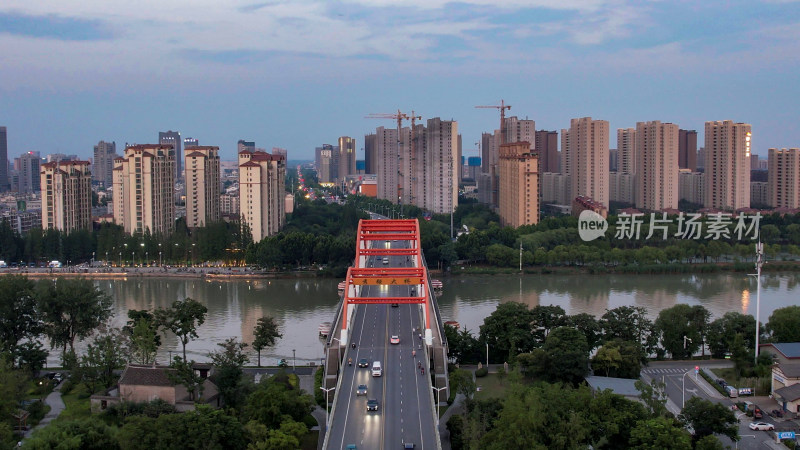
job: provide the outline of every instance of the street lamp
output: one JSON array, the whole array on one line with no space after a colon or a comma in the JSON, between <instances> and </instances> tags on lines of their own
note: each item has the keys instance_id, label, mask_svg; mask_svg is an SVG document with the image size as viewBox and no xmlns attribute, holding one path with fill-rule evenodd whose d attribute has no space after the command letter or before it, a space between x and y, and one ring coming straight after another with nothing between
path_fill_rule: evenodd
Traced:
<instances>
[{"instance_id":1,"label":"street lamp","mask_svg":"<svg viewBox=\"0 0 800 450\"><path fill-rule=\"evenodd\" d=\"M192 242L191 255L191 263L193 267L195 265L194 262L193 254L195 245L197 244L193 243Z\"/></svg>"},{"instance_id":2,"label":"street lamp","mask_svg":"<svg viewBox=\"0 0 800 450\"><path fill-rule=\"evenodd\" d=\"M296 372L296 349L293 349L293 372Z\"/></svg>"},{"instance_id":3,"label":"street lamp","mask_svg":"<svg viewBox=\"0 0 800 450\"><path fill-rule=\"evenodd\" d=\"M487 334L486 341L486 364L487 370L488 372L489 360L489 345L488 343L489 337Z\"/></svg>"},{"instance_id":4,"label":"street lamp","mask_svg":"<svg viewBox=\"0 0 800 450\"><path fill-rule=\"evenodd\" d=\"M149 262L149 252L146 251L145 254L145 260L148 261L148 266L150 265Z\"/></svg>"},{"instance_id":5,"label":"street lamp","mask_svg":"<svg viewBox=\"0 0 800 450\"><path fill-rule=\"evenodd\" d=\"M440 419L440 402L441 404L440 398L440 394L441 390L443 390L447 388L447 386L446 386L439 388L433 387L433 389L437 391L437 427L438 427Z\"/></svg>"},{"instance_id":6,"label":"street lamp","mask_svg":"<svg viewBox=\"0 0 800 450\"><path fill-rule=\"evenodd\" d=\"M161 248L162 244L160 243L158 244L159 250L159 267L163 266L162 265L162 256L161 258L162 252Z\"/></svg>"},{"instance_id":7,"label":"street lamp","mask_svg":"<svg viewBox=\"0 0 800 450\"><path fill-rule=\"evenodd\" d=\"M122 251L120 251L119 254L119 262L118 266L121 267L122 267L121 260L122 255Z\"/></svg>"},{"instance_id":8,"label":"street lamp","mask_svg":"<svg viewBox=\"0 0 800 450\"><path fill-rule=\"evenodd\" d=\"M685 376L691 373L693 371L689 370L682 375L682 410L685 405ZM695 366L695 369L696 373L699 369L699 366Z\"/></svg>"},{"instance_id":9,"label":"street lamp","mask_svg":"<svg viewBox=\"0 0 800 450\"><path fill-rule=\"evenodd\" d=\"M330 422L329 421L328 409L329 401L329 392L335 389L336 387L327 388L320 386L321 390L325 391L326 395L326 430Z\"/></svg>"},{"instance_id":10,"label":"street lamp","mask_svg":"<svg viewBox=\"0 0 800 450\"><path fill-rule=\"evenodd\" d=\"M755 344L754 352L755 364L757 365L759 350L760 326L760 291L761 285L760 281L761 269L764 262L763 259L763 243L761 243L759 238L759 241L756 245L756 274L750 274L751 276L755 276L757 280L756 313L756 321Z\"/></svg>"},{"instance_id":11,"label":"street lamp","mask_svg":"<svg viewBox=\"0 0 800 450\"><path fill-rule=\"evenodd\" d=\"M147 252L144 252L144 249L145 245L143 241L141 244L140 242L140 246L142 250L145 254L146 256ZM144 260L141 260L141 264L143 268L144 266ZM140 252L140 258L142 254Z\"/></svg>"}]
</instances>

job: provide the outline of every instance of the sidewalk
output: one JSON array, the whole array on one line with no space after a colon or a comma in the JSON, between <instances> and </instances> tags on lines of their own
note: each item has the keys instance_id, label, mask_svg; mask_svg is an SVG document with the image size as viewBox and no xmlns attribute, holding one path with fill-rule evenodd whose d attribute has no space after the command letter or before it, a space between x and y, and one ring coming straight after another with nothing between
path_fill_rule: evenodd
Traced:
<instances>
[{"instance_id":1,"label":"sidewalk","mask_svg":"<svg viewBox=\"0 0 800 450\"><path fill-rule=\"evenodd\" d=\"M63 382L54 388L54 390L45 398L45 404L49 405L51 409L41 421L33 428L27 430L24 434L24 438L30 437L34 431L44 427L60 415L61 412L65 409L65 405L62 399L60 390L63 385Z\"/></svg>"}]
</instances>

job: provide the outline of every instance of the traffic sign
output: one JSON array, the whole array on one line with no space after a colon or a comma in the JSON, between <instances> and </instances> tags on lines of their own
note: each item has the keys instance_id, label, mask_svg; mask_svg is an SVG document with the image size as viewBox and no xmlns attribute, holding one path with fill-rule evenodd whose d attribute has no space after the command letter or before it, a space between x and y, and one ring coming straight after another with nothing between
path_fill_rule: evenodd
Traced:
<instances>
[{"instance_id":1,"label":"traffic sign","mask_svg":"<svg viewBox=\"0 0 800 450\"><path fill-rule=\"evenodd\" d=\"M795 432L793 431L784 431L780 432L776 432L778 439L795 439Z\"/></svg>"},{"instance_id":2,"label":"traffic sign","mask_svg":"<svg viewBox=\"0 0 800 450\"><path fill-rule=\"evenodd\" d=\"M699 366L695 366L694 371L695 369L695 373L698 373L699 371Z\"/></svg>"}]
</instances>

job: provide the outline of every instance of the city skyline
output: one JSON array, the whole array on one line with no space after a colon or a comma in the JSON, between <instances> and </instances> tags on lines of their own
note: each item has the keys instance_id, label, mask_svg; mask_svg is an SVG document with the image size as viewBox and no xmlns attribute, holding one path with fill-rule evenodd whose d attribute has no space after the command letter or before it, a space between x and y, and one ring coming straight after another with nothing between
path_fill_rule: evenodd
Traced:
<instances>
[{"instance_id":1,"label":"city skyline","mask_svg":"<svg viewBox=\"0 0 800 450\"><path fill-rule=\"evenodd\" d=\"M800 113L795 73L800 65L799 1L733 2L628 2L612 0L510 1L498 6L485 0L467 0L459 3L410 1L272 2L260 4L171 1L140 9L132 5L83 2L79 5L11 0L0 5L0 42L3 48L0 93L6 106L0 113L0 124L8 127L9 155L31 152L75 154L87 160L98 140L146 144L156 143L156 132L170 129L220 148L221 158L234 161L237 139L254 140L260 148L287 147L291 159L314 159L314 148L347 134L357 140L358 159L364 159L362 136L393 123L363 119L370 113L415 110L424 119L458 120L466 156L473 156L482 132L493 132L499 122L496 112L473 108L504 100L513 107L507 114L536 120L538 129L556 130L567 127L572 118L589 116L609 121L611 130L633 127L637 122L657 120L701 133L705 121L730 120L752 124L754 152L765 158L768 148L797 147L800 131L786 124Z\"/></svg>"}]
</instances>

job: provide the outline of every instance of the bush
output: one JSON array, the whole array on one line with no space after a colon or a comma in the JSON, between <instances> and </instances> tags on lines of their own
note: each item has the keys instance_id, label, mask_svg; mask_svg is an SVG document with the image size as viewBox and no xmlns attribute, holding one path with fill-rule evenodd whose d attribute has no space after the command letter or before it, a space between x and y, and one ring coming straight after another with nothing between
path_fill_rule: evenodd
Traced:
<instances>
[{"instance_id":1,"label":"bush","mask_svg":"<svg viewBox=\"0 0 800 450\"><path fill-rule=\"evenodd\" d=\"M314 380L314 395L315 401L320 407L326 408L325 399L325 392L321 388L325 370L324 365L320 365L315 373Z\"/></svg>"},{"instance_id":2,"label":"bush","mask_svg":"<svg viewBox=\"0 0 800 450\"><path fill-rule=\"evenodd\" d=\"M483 367L481 368L476 370L475 373L475 377L478 378L485 377L488 373L488 369L487 367Z\"/></svg>"},{"instance_id":3,"label":"bush","mask_svg":"<svg viewBox=\"0 0 800 450\"><path fill-rule=\"evenodd\" d=\"M37 423L41 421L49 410L49 407L45 405L43 401L35 401L29 405L28 404L27 410L30 415L29 420L34 423Z\"/></svg>"}]
</instances>

